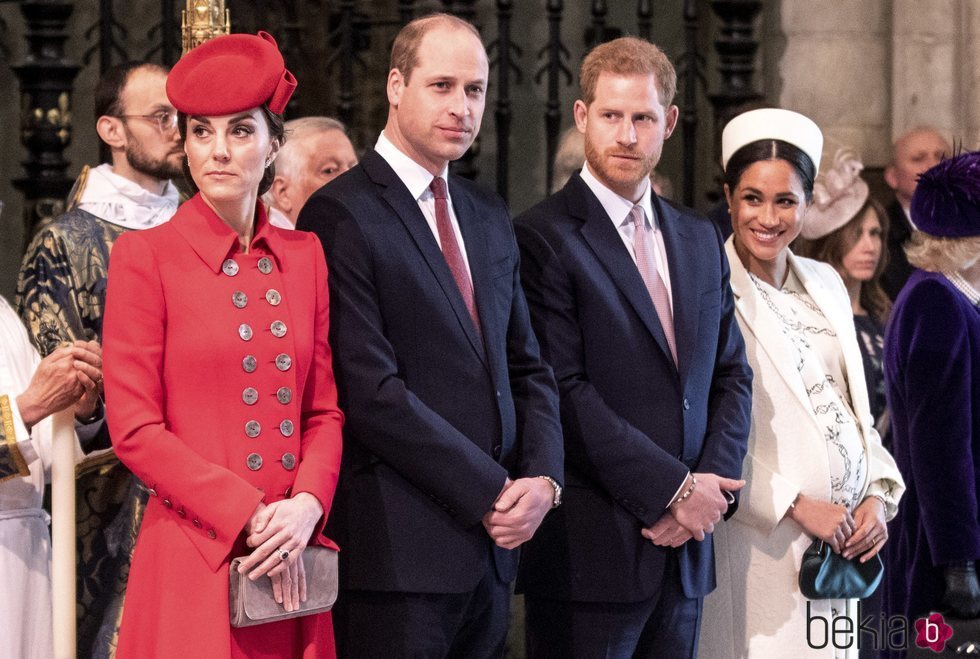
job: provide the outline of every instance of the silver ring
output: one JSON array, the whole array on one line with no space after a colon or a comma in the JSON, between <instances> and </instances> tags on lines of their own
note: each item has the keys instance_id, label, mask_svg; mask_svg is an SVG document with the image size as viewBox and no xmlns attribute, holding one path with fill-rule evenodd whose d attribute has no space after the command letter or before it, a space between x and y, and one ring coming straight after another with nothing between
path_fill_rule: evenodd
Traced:
<instances>
[{"instance_id":1,"label":"silver ring","mask_svg":"<svg viewBox=\"0 0 980 659\"><path fill-rule=\"evenodd\" d=\"M285 561L288 559L289 555L289 551L284 549L280 549L278 553L278 555L281 561Z\"/></svg>"},{"instance_id":2,"label":"silver ring","mask_svg":"<svg viewBox=\"0 0 980 659\"><path fill-rule=\"evenodd\" d=\"M871 542L872 546L875 546L877 542L877 538L873 538L875 537L871 538Z\"/></svg>"}]
</instances>

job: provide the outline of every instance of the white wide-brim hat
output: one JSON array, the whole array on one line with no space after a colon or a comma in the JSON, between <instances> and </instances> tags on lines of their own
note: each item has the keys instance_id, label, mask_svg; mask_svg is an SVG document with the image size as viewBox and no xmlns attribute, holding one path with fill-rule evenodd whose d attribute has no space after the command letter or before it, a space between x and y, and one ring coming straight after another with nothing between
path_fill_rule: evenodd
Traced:
<instances>
[{"instance_id":1,"label":"white wide-brim hat","mask_svg":"<svg viewBox=\"0 0 980 659\"><path fill-rule=\"evenodd\" d=\"M732 155L745 145L761 140L780 140L795 146L807 154L813 163L815 171L819 171L823 142L823 135L817 124L804 115L788 110L773 108L748 111L733 118L724 128L722 136L722 164L725 169Z\"/></svg>"}]
</instances>

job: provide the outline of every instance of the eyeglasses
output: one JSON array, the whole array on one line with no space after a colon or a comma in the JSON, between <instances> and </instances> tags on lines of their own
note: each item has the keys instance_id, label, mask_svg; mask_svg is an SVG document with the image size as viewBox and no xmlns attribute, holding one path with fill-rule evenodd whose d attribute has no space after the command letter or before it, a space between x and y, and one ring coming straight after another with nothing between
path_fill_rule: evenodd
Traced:
<instances>
[{"instance_id":1,"label":"eyeglasses","mask_svg":"<svg viewBox=\"0 0 980 659\"><path fill-rule=\"evenodd\" d=\"M116 117L123 120L132 119L141 119L155 123L160 132L165 135L172 132L177 129L177 121L178 117L176 111L160 111L155 113L146 115L117 115Z\"/></svg>"}]
</instances>

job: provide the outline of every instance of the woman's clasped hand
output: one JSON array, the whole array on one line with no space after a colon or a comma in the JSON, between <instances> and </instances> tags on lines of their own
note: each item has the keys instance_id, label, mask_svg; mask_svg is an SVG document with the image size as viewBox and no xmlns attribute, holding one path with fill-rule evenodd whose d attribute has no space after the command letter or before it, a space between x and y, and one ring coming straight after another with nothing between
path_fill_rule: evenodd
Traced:
<instances>
[{"instance_id":1,"label":"woman's clasped hand","mask_svg":"<svg viewBox=\"0 0 980 659\"><path fill-rule=\"evenodd\" d=\"M317 523L323 515L323 509L319 501L309 493L301 492L292 497L266 505L261 502L249 521L246 544L255 549L237 568L240 573L247 574L252 581L266 575L271 579L275 598L287 612L298 610L307 597L307 586L302 556Z\"/></svg>"}]
</instances>

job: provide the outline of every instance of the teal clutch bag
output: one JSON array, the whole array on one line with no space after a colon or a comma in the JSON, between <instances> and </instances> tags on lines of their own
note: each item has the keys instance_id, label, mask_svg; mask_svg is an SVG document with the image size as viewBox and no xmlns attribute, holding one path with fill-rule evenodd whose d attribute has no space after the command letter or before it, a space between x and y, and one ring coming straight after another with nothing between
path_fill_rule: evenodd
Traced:
<instances>
[{"instance_id":1,"label":"teal clutch bag","mask_svg":"<svg viewBox=\"0 0 980 659\"><path fill-rule=\"evenodd\" d=\"M799 575L799 584L802 594L810 600L835 599L863 599L874 593L881 581L884 571L883 563L878 555L862 564L857 558L847 559L832 551L831 547L818 538L808 548L803 557Z\"/></svg>"}]
</instances>

